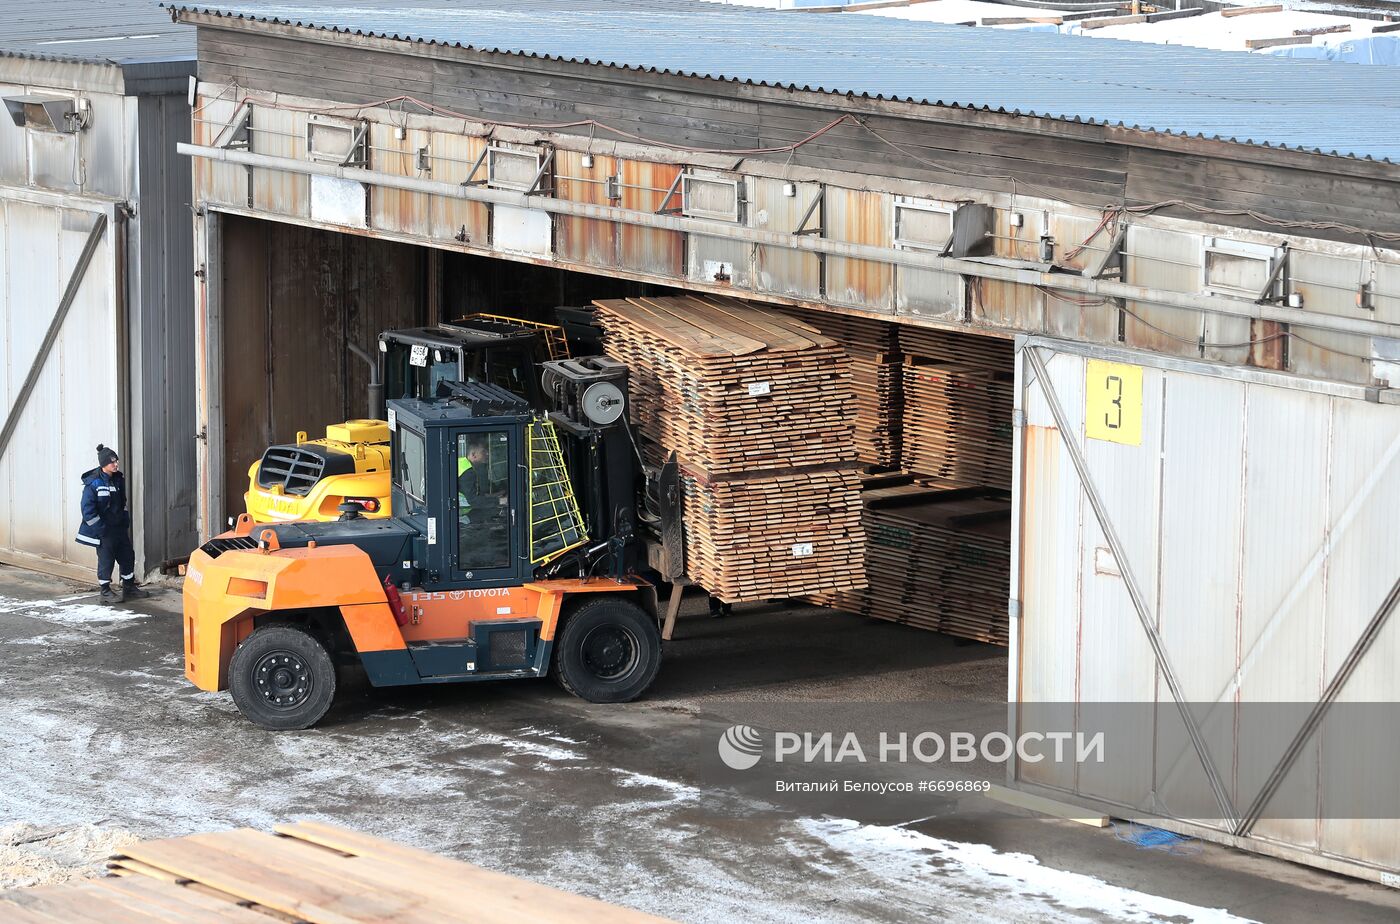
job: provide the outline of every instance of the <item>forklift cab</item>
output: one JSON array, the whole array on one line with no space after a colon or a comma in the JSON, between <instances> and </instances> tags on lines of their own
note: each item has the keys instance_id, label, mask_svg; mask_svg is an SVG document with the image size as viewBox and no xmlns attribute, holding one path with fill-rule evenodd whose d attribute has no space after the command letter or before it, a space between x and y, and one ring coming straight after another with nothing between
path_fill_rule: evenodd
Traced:
<instances>
[{"instance_id":1,"label":"forklift cab","mask_svg":"<svg viewBox=\"0 0 1400 924\"><path fill-rule=\"evenodd\" d=\"M423 587L438 590L517 586L534 578L536 568L587 542L589 537L573 490L552 421L534 414L522 399L495 385L476 382L446 382L435 399L400 399L388 402L394 518L407 522L417 534L412 561L403 565Z\"/></svg>"},{"instance_id":2,"label":"forklift cab","mask_svg":"<svg viewBox=\"0 0 1400 924\"><path fill-rule=\"evenodd\" d=\"M379 349L383 358L385 393L386 398L433 398L444 382L473 381L496 385L521 398L534 410L543 410L543 400L535 367L545 356L542 336L535 331L501 324L493 327L487 322L473 322L474 326L444 325L383 332L379 338Z\"/></svg>"}]
</instances>

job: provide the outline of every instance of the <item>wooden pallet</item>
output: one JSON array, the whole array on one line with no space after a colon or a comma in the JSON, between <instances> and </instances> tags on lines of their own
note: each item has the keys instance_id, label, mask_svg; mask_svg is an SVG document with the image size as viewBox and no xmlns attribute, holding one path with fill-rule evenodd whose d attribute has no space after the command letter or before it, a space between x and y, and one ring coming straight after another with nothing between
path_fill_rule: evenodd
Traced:
<instances>
[{"instance_id":1,"label":"wooden pallet","mask_svg":"<svg viewBox=\"0 0 1400 924\"><path fill-rule=\"evenodd\" d=\"M729 298L680 296L596 301L596 315L607 354L629 366L630 415L648 462L658 464L675 451L681 468L686 495L683 516L687 540L686 568L689 578L726 602L784 598L814 587L833 589L860 587L863 576L857 452L853 419L857 397L849 358L836 340L807 324L774 311Z\"/></svg>"},{"instance_id":2,"label":"wooden pallet","mask_svg":"<svg viewBox=\"0 0 1400 924\"><path fill-rule=\"evenodd\" d=\"M0 921L16 924L133 924L152 921L167 924L264 924L295 921L310 924L519 924L526 921L637 924L664 920L403 845L314 821L277 826L274 834L242 829L141 843L112 858L109 877L0 893Z\"/></svg>"}]
</instances>

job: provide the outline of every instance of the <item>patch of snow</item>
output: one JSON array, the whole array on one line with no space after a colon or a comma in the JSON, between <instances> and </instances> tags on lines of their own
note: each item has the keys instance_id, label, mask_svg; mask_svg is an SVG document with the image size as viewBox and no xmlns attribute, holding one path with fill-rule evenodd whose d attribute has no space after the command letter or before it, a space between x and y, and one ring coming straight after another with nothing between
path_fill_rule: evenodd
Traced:
<instances>
[{"instance_id":1,"label":"patch of snow","mask_svg":"<svg viewBox=\"0 0 1400 924\"><path fill-rule=\"evenodd\" d=\"M1092 876L1046 867L1029 854L1001 852L988 845L947 840L896 827L871 826L844 819L805 819L798 823L803 830L867 868L890 870L901 866L908 873L921 868L955 879L963 885L1001 896L1008 905L1024 903L1042 906L1046 904L1106 916L1112 920L1148 924L1171 918L1216 924L1249 921L1218 908L1209 908L1116 886Z\"/></svg>"},{"instance_id":2,"label":"patch of snow","mask_svg":"<svg viewBox=\"0 0 1400 924\"><path fill-rule=\"evenodd\" d=\"M120 606L73 602L73 597L48 600L23 600L0 595L0 614L18 614L64 625L106 624L132 621L148 618L147 614ZM82 597L92 598L93 594L86 594Z\"/></svg>"},{"instance_id":3,"label":"patch of snow","mask_svg":"<svg viewBox=\"0 0 1400 924\"><path fill-rule=\"evenodd\" d=\"M703 791L695 787L675 781L641 773L617 769L613 771L617 778L620 786L627 788L643 787L659 789L671 794L678 800L690 800L697 799L704 795Z\"/></svg>"}]
</instances>

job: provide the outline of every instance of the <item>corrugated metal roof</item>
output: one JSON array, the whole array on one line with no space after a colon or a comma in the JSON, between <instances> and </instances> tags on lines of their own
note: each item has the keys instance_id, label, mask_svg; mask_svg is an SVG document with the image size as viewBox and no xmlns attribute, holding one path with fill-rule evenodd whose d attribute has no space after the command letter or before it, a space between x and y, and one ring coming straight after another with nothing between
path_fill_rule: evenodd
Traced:
<instances>
[{"instance_id":1,"label":"corrugated metal roof","mask_svg":"<svg viewBox=\"0 0 1400 924\"><path fill-rule=\"evenodd\" d=\"M169 12L155 0L0 0L0 55L31 57L51 60L97 62L124 64L164 61L194 60L195 55L195 30L189 26L173 23Z\"/></svg>"},{"instance_id":2,"label":"corrugated metal roof","mask_svg":"<svg viewBox=\"0 0 1400 924\"><path fill-rule=\"evenodd\" d=\"M1400 69L1316 61L1281 60L1257 55L1119 41L1088 42L1072 36L987 30L847 13L833 16L760 10L678 0L406 0L396 3L350 0L322 4L272 1L177 6L189 10L493 51L932 104L987 109L1400 162Z\"/></svg>"}]
</instances>

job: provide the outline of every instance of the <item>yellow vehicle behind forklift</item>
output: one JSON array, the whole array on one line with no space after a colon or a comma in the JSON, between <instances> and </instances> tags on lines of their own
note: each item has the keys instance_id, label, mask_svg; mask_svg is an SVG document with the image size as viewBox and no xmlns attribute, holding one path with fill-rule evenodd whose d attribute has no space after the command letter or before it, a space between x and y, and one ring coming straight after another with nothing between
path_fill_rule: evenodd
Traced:
<instances>
[{"instance_id":1,"label":"yellow vehicle behind forklift","mask_svg":"<svg viewBox=\"0 0 1400 924\"><path fill-rule=\"evenodd\" d=\"M256 525L245 514L234 529L204 544L189 560L183 592L186 676L203 690L228 690L245 717L268 729L306 728L322 718L335 697L338 665L359 663L375 687L554 675L563 688L593 702L626 702L643 694L658 672L661 654L655 591L637 574L646 558L635 505L650 496L678 497L674 462L659 472L641 471L623 419L626 367L605 358L546 363L556 410L543 416L510 391L485 382L441 383L435 397L388 401L393 514L382 519L365 518L355 504L345 504L338 521ZM586 495L587 515L578 503L575 482ZM656 535L677 534L676 526L661 524ZM645 523L670 514L642 514Z\"/></svg>"},{"instance_id":2,"label":"yellow vehicle behind forklift","mask_svg":"<svg viewBox=\"0 0 1400 924\"><path fill-rule=\"evenodd\" d=\"M388 468L389 428L384 416L384 398L432 397L441 381L491 382L513 393L538 410L544 406L536 372L540 363L567 358L570 351L561 326L480 312L439 326L381 332L377 359L352 345L351 350L370 365L369 417L328 425L323 439L309 439L307 432L299 432L294 442L270 446L250 468L248 489L244 496L245 509L254 522L285 522L299 520L334 520L343 504L355 503L368 518L386 518L391 512L391 481Z\"/></svg>"}]
</instances>

